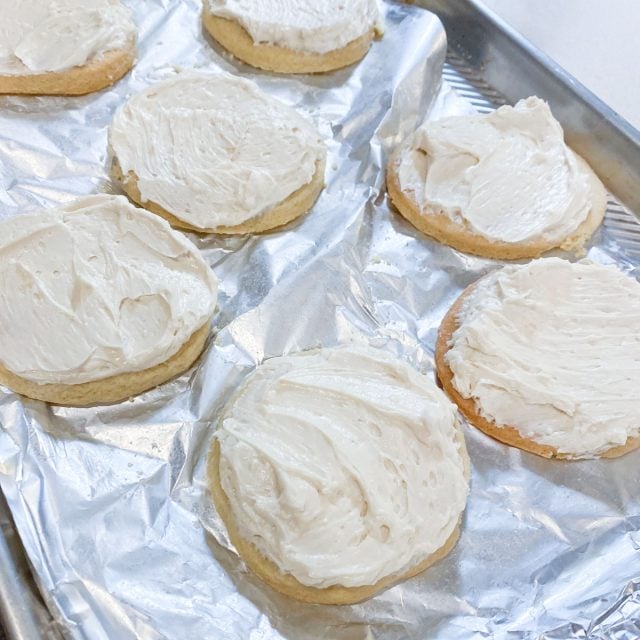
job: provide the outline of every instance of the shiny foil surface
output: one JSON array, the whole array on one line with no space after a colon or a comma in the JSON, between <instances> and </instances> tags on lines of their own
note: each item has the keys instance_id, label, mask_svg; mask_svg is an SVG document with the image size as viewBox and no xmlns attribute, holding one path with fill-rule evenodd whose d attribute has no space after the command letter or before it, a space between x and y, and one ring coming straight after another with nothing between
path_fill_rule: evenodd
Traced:
<instances>
[{"instance_id":1,"label":"shiny foil surface","mask_svg":"<svg viewBox=\"0 0 640 640\"><path fill-rule=\"evenodd\" d=\"M269 234L233 238L192 236L221 281L219 302L208 347L191 372L121 404L78 409L49 406L0 389L0 482L45 600L69 638L99 640L155 639L348 640L382 639L553 638L631 639L640 636L640 451L614 461L553 462L501 445L472 428L465 428L472 467L471 493L458 545L449 556L426 572L359 605L339 607L300 604L274 592L249 573L230 544L208 496L205 471L208 448L221 407L249 372L266 358L310 348L356 342L379 346L433 376L433 349L440 320L461 289L501 263L465 255L424 237L389 208L384 191L384 167L390 150L424 119L490 107L449 65L443 69L447 39L437 18L414 5L384 4L386 32L360 64L327 75L290 77L258 72L230 58L201 32L198 0L130 0L140 32L138 61L132 73L110 90L84 97L0 98L0 215L5 218L38 206L52 206L95 191L118 192L108 177L107 128L116 109L135 93L182 68L221 69L255 80L264 91L301 110L315 122L328 144L327 186L313 210L299 221ZM606 221L587 249L589 259L616 263L633 275L640 276L640 229L634 217L612 201Z\"/></svg>"}]
</instances>

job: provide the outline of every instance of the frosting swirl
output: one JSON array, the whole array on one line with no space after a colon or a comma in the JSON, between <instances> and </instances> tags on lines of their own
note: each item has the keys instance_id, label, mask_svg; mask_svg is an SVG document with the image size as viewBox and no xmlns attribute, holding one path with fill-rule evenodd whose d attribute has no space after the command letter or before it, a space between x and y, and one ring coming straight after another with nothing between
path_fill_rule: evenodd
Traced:
<instances>
[{"instance_id":1,"label":"frosting swirl","mask_svg":"<svg viewBox=\"0 0 640 640\"><path fill-rule=\"evenodd\" d=\"M211 316L216 305L217 280L192 243L158 217L134 207L122 196L98 195L80 199L68 206L10 218L0 223L0 306L4 309L0 322L0 361L9 371L36 383L76 384L151 367L173 356Z\"/></svg>"},{"instance_id":2,"label":"frosting swirl","mask_svg":"<svg viewBox=\"0 0 640 640\"><path fill-rule=\"evenodd\" d=\"M440 548L454 531L465 505L468 489L465 472L466 454L454 407L431 381L401 361L374 350L350 348L317 350L268 360L253 373L224 409L216 436L220 444L220 481L229 501L240 534L276 564L283 573L290 573L302 584L315 587L372 585L384 577L404 574Z\"/></svg>"},{"instance_id":3,"label":"frosting swirl","mask_svg":"<svg viewBox=\"0 0 640 640\"><path fill-rule=\"evenodd\" d=\"M111 50L134 47L137 32L129 10L117 0L10 0L0 0L0 75L24 75L62 71L85 64Z\"/></svg>"},{"instance_id":4,"label":"frosting swirl","mask_svg":"<svg viewBox=\"0 0 640 640\"><path fill-rule=\"evenodd\" d=\"M412 137L399 156L398 175L401 189L416 201L426 216L431 212L441 213L475 233L491 241L522 243L543 240L558 245L574 234L591 213L596 194L599 201L604 199L603 187L582 160L565 145L561 126L554 118L547 104L535 96L520 101L513 107L505 106L488 115L455 116L425 123Z\"/></svg>"},{"instance_id":5,"label":"frosting swirl","mask_svg":"<svg viewBox=\"0 0 640 640\"><path fill-rule=\"evenodd\" d=\"M116 115L109 131L110 144L124 174L134 172L143 201L151 201L180 219L199 229L238 225L265 212L311 181L326 150L313 126L291 108L262 93L252 82L224 74L184 73L153 86L133 97Z\"/></svg>"},{"instance_id":6,"label":"frosting swirl","mask_svg":"<svg viewBox=\"0 0 640 640\"><path fill-rule=\"evenodd\" d=\"M640 379L640 284L613 267L589 263L572 263L554 257L516 266L507 266L481 279L464 300L458 319L459 324L445 358L453 374L453 385L464 398L474 398L478 413L497 424L515 427L525 438L554 447L560 452L576 458L594 457L640 433L640 407L637 396Z\"/></svg>"}]
</instances>

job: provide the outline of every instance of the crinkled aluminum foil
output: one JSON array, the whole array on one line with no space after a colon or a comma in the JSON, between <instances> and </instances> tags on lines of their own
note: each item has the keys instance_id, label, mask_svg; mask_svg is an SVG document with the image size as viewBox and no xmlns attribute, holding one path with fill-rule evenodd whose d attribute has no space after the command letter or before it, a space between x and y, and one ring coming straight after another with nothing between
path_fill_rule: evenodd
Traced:
<instances>
[{"instance_id":1,"label":"crinkled aluminum foil","mask_svg":"<svg viewBox=\"0 0 640 640\"><path fill-rule=\"evenodd\" d=\"M462 288L496 266L495 262L467 256L424 237L388 209L382 186L386 153L424 117L468 112L472 103L450 89L465 85L449 68L444 86L439 86L446 45L440 22L418 7L386 4L386 35L358 66L320 77L286 77L256 72L228 58L201 33L198 0L130 0L141 32L139 61L130 76L105 93L79 98L0 98L0 212L6 217L38 204L49 206L98 190L113 190L107 175L106 130L115 109L131 95L179 67L221 68L256 80L264 90L309 114L329 141L327 187L311 213L289 227L266 235L235 238L194 238L221 280L219 306L209 347L194 370L157 389L118 405L79 409L52 407L0 391L0 482L46 602L73 639L269 639L542 638L637 638L639 628L640 520L637 452L614 461L552 462L504 446L470 428L466 432L473 466L472 489L460 542L446 559L421 575L354 607L305 606L273 592L247 571L229 543L207 495L204 463L216 415L238 383L264 358L314 347L362 340L389 350L429 373L439 320ZM639 257L636 220L614 204L588 255L601 262L616 262L636 276Z\"/></svg>"}]
</instances>

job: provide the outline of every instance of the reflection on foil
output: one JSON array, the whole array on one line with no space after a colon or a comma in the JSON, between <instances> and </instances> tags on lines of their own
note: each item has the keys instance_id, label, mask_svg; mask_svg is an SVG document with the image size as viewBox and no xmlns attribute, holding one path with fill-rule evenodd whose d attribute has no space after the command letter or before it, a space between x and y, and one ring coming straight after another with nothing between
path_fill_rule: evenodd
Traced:
<instances>
[{"instance_id":1,"label":"reflection on foil","mask_svg":"<svg viewBox=\"0 0 640 640\"><path fill-rule=\"evenodd\" d=\"M72 638L123 640L130 638L344 639L636 637L636 582L612 605L622 585L640 575L638 520L637 452L615 461L552 462L504 446L469 428L466 433L473 464L472 491L460 542L450 556L425 573L356 606L332 607L295 603L269 589L247 571L230 544L206 493L205 458L218 411L239 383L262 359L309 348L353 341L381 346L429 373L439 320L460 290L498 263L461 254L422 236L389 209L382 189L387 153L425 117L468 112L471 104L440 81L446 41L439 21L417 7L388 3L385 36L359 65L326 76L290 77L259 73L227 57L201 33L198 0L130 0L141 31L139 60L133 72L112 89L84 98L0 98L0 216L9 216L36 205L50 206L96 190L114 190L107 176L106 130L115 109L131 95L180 67L219 68L256 80L262 89L306 113L328 140L327 187L311 213L285 228L266 235L235 238L193 237L222 282L214 331L199 364L179 378L122 404L79 409L52 407L0 391L0 481L46 602ZM609 217L588 251L593 260L616 262L634 274L637 243L623 243L616 218ZM639 230L621 209L625 242Z\"/></svg>"},{"instance_id":2,"label":"reflection on foil","mask_svg":"<svg viewBox=\"0 0 640 640\"><path fill-rule=\"evenodd\" d=\"M539 640L569 640L575 638L582 638L588 640L634 640L640 637L640 577L629 582L615 602L603 613L595 618L587 627L574 623L569 623L541 635Z\"/></svg>"}]
</instances>

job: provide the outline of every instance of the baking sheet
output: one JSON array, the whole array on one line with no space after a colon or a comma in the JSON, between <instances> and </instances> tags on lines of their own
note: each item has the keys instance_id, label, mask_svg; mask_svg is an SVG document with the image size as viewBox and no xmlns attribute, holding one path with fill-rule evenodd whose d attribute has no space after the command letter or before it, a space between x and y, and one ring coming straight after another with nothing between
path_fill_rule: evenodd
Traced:
<instances>
[{"instance_id":1,"label":"baking sheet","mask_svg":"<svg viewBox=\"0 0 640 640\"><path fill-rule=\"evenodd\" d=\"M386 3L386 34L360 65L325 76L289 78L249 70L210 45L199 27L199 3L194 0L130 1L141 30L140 57L134 72L110 91L82 98L0 98L0 215L15 215L29 206L52 205L98 190L113 190L107 176L106 129L114 111L130 95L182 67L221 68L256 80L263 89L307 113L329 140L327 187L310 215L276 233L244 238L194 238L222 282L214 332L203 358L190 372L159 388L118 405L80 409L53 407L0 390L0 482L48 605L73 638L109 639L204 638L300 639L509 638L628 638L637 636L640 605L636 576L640 576L637 452L615 461L551 462L502 446L470 428L466 433L473 465L471 494L461 540L451 555L430 570L360 605L341 607L302 605L272 591L248 573L232 549L208 498L205 483L205 456L218 411L243 378L264 358L314 347L364 341L395 353L426 373L432 371L432 354L439 320L461 289L500 263L468 256L425 238L389 210L382 189L386 153L423 118L488 109L488 103L449 66L439 87L446 42L438 20L417 7ZM629 213L614 203L588 251L590 259L615 263L638 278L640 227Z\"/></svg>"}]
</instances>

